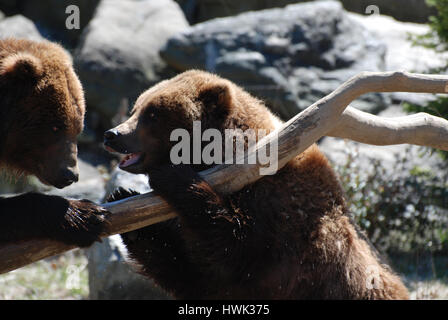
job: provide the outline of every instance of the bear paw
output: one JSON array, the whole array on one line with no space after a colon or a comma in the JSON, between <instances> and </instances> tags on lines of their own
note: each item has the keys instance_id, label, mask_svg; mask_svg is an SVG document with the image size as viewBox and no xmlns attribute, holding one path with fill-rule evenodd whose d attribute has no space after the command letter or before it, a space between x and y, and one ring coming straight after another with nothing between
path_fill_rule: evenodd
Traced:
<instances>
[{"instance_id":1,"label":"bear paw","mask_svg":"<svg viewBox=\"0 0 448 320\"><path fill-rule=\"evenodd\" d=\"M58 229L55 238L65 243L74 244L80 247L87 247L91 245L96 241L101 242L101 236L107 224L106 217L109 212L105 209L88 200L69 200L69 205L61 223L63 228Z\"/></svg>"},{"instance_id":2,"label":"bear paw","mask_svg":"<svg viewBox=\"0 0 448 320\"><path fill-rule=\"evenodd\" d=\"M140 194L140 193L131 189L126 189L122 187L120 187L116 189L107 197L106 202L112 202L124 199L130 197L135 196Z\"/></svg>"}]
</instances>

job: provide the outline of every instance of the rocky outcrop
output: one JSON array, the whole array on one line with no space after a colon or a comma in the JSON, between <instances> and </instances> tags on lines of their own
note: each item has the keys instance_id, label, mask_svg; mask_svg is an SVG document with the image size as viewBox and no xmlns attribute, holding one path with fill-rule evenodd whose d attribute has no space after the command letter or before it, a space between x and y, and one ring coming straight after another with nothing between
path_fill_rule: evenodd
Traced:
<instances>
[{"instance_id":1,"label":"rocky outcrop","mask_svg":"<svg viewBox=\"0 0 448 320\"><path fill-rule=\"evenodd\" d=\"M70 1L50 0L39 0L41 1L29 0L14 1L8 0L0 0L0 10L4 10L7 15L21 14L34 22L39 30L39 32L45 36L45 38L63 43L67 47L73 48L75 47L83 29L93 16L94 11L100 0L74 0ZM76 5L79 9L79 29L66 29L66 20L70 14L66 12L66 8L71 5Z\"/></svg>"},{"instance_id":2,"label":"rocky outcrop","mask_svg":"<svg viewBox=\"0 0 448 320\"><path fill-rule=\"evenodd\" d=\"M192 24L202 22L219 17L233 16L248 11L254 11L278 7L283 7L289 4L300 2L305 2L307 1L289 0L246 0L242 1L238 0L227 0L223 1L209 0L176 0L183 10L188 20Z\"/></svg>"},{"instance_id":3,"label":"rocky outcrop","mask_svg":"<svg viewBox=\"0 0 448 320\"><path fill-rule=\"evenodd\" d=\"M244 12L286 6L284 5L300 2L308 2L313 0L247 0L243 1L237 0L227 0L223 1L209 0L176 0L181 6L190 23L193 24L220 17L232 16ZM366 10L369 6L374 5L378 7L381 14L389 15L398 20L421 23L427 22L429 16L435 12L427 5L425 0L340 0L346 10L358 13L366 14Z\"/></svg>"},{"instance_id":4,"label":"rocky outcrop","mask_svg":"<svg viewBox=\"0 0 448 320\"><path fill-rule=\"evenodd\" d=\"M17 15L9 17L0 20L0 39L9 37L22 38L32 40L43 40L43 38L40 34L35 25L32 21L21 15Z\"/></svg>"},{"instance_id":5,"label":"rocky outcrop","mask_svg":"<svg viewBox=\"0 0 448 320\"><path fill-rule=\"evenodd\" d=\"M386 0L340 0L343 4L346 10L358 13L365 14L368 7L373 5L378 7L380 14L391 16L396 19L402 21L409 22L426 23L430 15L434 14L434 11L427 4L425 0L392 0L394 1Z\"/></svg>"},{"instance_id":6,"label":"rocky outcrop","mask_svg":"<svg viewBox=\"0 0 448 320\"><path fill-rule=\"evenodd\" d=\"M120 300L167 299L169 298L164 291L154 285L154 282L141 275L137 274L126 261L126 250L121 240L120 236L116 235L103 240L103 243L97 243L90 247L87 251L89 278L89 298L92 300Z\"/></svg>"},{"instance_id":7,"label":"rocky outcrop","mask_svg":"<svg viewBox=\"0 0 448 320\"><path fill-rule=\"evenodd\" d=\"M177 4L170 0L160 0L156 1L146 0L138 1L126 0L122 1L104 0L99 5L95 15L85 30L79 47L75 55L75 61L78 73L84 86L89 107L99 112L107 123L116 114L125 99L131 104L142 91L166 77L173 75L159 56L159 50L166 42L169 37L186 29L188 25L182 12Z\"/></svg>"},{"instance_id":8,"label":"rocky outcrop","mask_svg":"<svg viewBox=\"0 0 448 320\"><path fill-rule=\"evenodd\" d=\"M302 4L290 5L282 9L272 9L246 13L233 17L214 19L194 26L185 32L173 36L161 52L162 57L171 66L179 71L196 68L212 71L241 85L255 95L264 99L271 108L286 120L332 91L339 85L360 71L371 70L380 70L384 68L385 47L382 42L347 14L339 3L332 1L323 1ZM372 94L366 96L354 106L375 113L387 106L384 96Z\"/></svg>"},{"instance_id":9,"label":"rocky outcrop","mask_svg":"<svg viewBox=\"0 0 448 320\"><path fill-rule=\"evenodd\" d=\"M378 38L382 39L387 48L385 58L385 70L404 70L409 72L422 73L429 73L431 69L436 69L445 66L448 59L448 53L437 53L431 49L416 45L411 41L413 36L427 34L430 30L429 26L420 24L399 22L390 17L379 15L375 15L367 17L362 15L349 13L349 16L361 24ZM401 104L404 102L408 102L420 105L424 105L430 100L436 99L434 94L423 94L394 92L389 95L392 99L392 104Z\"/></svg>"}]
</instances>

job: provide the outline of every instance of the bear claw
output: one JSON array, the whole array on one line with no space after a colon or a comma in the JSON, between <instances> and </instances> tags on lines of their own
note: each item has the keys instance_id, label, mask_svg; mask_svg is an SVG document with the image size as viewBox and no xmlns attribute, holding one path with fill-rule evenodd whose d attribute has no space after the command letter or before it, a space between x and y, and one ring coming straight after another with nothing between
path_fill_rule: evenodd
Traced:
<instances>
[{"instance_id":1,"label":"bear claw","mask_svg":"<svg viewBox=\"0 0 448 320\"><path fill-rule=\"evenodd\" d=\"M62 222L61 232L54 236L65 243L74 244L81 247L87 247L91 245L96 241L101 242L101 235L104 231L108 223L106 219L109 212L105 209L88 200L69 200L69 206Z\"/></svg>"}]
</instances>

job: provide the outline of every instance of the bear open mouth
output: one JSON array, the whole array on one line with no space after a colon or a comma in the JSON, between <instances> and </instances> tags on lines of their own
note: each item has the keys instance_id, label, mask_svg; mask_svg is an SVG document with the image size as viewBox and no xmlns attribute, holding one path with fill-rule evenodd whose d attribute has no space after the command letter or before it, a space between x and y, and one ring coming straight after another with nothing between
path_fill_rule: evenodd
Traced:
<instances>
[{"instance_id":1,"label":"bear open mouth","mask_svg":"<svg viewBox=\"0 0 448 320\"><path fill-rule=\"evenodd\" d=\"M104 147L108 152L118 154L121 158L120 162L119 163L119 168L126 171L134 171L131 169L134 169L144 162L145 157L145 153L140 151L136 152L132 152L125 148L114 146L113 147L105 143Z\"/></svg>"},{"instance_id":2,"label":"bear open mouth","mask_svg":"<svg viewBox=\"0 0 448 320\"><path fill-rule=\"evenodd\" d=\"M126 169L132 166L138 165L139 164L143 161L144 157L142 152L138 152L136 153L132 153L126 154L119 164L120 169Z\"/></svg>"}]
</instances>

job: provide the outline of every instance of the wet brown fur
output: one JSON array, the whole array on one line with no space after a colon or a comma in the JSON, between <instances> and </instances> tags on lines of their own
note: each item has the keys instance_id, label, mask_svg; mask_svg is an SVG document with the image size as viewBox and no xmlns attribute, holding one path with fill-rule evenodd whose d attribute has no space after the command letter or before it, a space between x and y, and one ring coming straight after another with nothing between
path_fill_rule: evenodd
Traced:
<instances>
[{"instance_id":1,"label":"wet brown fur","mask_svg":"<svg viewBox=\"0 0 448 320\"><path fill-rule=\"evenodd\" d=\"M149 174L151 186L177 210L179 218L122 235L131 258L140 265L141 272L151 277L164 288L178 298L239 299L408 299L408 292L398 276L382 263L362 235L357 232L348 212L343 190L335 173L315 144L291 161L275 175L267 176L229 196L220 196L194 172L208 166L170 166L167 153L174 143L169 141L169 133L176 128L191 130L193 120L202 120L202 129L215 128L222 131L227 128L256 129L273 130L280 123L262 103L231 82L203 71L189 71L157 85L141 95L126 126L134 123L144 151L148 154L143 170ZM110 199L118 199L130 195L122 189ZM158 140L149 147L144 145L147 139Z\"/></svg>"},{"instance_id":2,"label":"wet brown fur","mask_svg":"<svg viewBox=\"0 0 448 320\"><path fill-rule=\"evenodd\" d=\"M6 39L0 41L0 169L11 175L35 175L44 183L62 188L77 180L77 136L82 132L85 110L84 97L82 87L73 69L71 58L61 46L47 41L36 42L28 40ZM0 244L38 238L50 238L81 246L87 246L98 240L103 228L105 210L89 201L83 200L71 200L56 196L51 196L35 193L29 193L9 198L0 198Z\"/></svg>"},{"instance_id":3,"label":"wet brown fur","mask_svg":"<svg viewBox=\"0 0 448 320\"><path fill-rule=\"evenodd\" d=\"M77 153L66 149L76 147L76 137L82 131L85 108L83 91L80 83L72 67L71 57L58 45L47 41L39 42L14 39L0 40L0 89L1 97L0 114L2 118L9 120L0 122L0 166L6 166L13 170L27 174L45 175L46 166L51 166L53 170L58 167L57 163L75 161L66 154ZM52 130L56 126L61 132L61 138L56 137ZM67 140L73 143L69 146L65 145ZM23 62L17 66L17 60ZM66 155L63 160L60 155ZM77 163L71 163L72 167Z\"/></svg>"}]
</instances>

